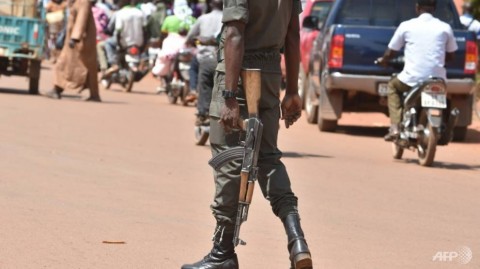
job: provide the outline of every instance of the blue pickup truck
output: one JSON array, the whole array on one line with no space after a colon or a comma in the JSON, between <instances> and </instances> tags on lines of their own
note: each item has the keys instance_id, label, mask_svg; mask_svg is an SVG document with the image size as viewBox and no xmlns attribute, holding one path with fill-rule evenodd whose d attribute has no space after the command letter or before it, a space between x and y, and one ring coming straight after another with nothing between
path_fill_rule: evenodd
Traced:
<instances>
[{"instance_id":1,"label":"blue pickup truck","mask_svg":"<svg viewBox=\"0 0 480 269\"><path fill-rule=\"evenodd\" d=\"M397 26L403 21L416 17L415 8L416 0L336 0L333 5L325 22L320 24L313 17L306 17L303 22L303 27L310 27L319 29L324 33L318 36L311 51L309 72L305 97L305 108L308 122L317 124L321 131L334 131L343 112L381 112L388 115L386 91L388 82L392 74L401 71L393 68L385 68L375 65L375 60L382 56ZM437 7L434 16L451 25L459 48L456 52L455 61L447 65L447 80L448 103L449 109L456 107L461 111L454 133L454 140L460 141L465 139L467 126L471 124L472 116L473 89L477 67L478 52L475 34L464 29L459 20L459 16L452 0L437 0Z\"/></svg>"},{"instance_id":2,"label":"blue pickup truck","mask_svg":"<svg viewBox=\"0 0 480 269\"><path fill-rule=\"evenodd\" d=\"M38 94L41 63L43 55L45 40L45 31L46 27L45 20L45 12L42 6L37 4L37 1L33 0L16 1L14 0L0 0L0 75L12 76L10 75L24 76L29 78L29 94Z\"/></svg>"}]
</instances>

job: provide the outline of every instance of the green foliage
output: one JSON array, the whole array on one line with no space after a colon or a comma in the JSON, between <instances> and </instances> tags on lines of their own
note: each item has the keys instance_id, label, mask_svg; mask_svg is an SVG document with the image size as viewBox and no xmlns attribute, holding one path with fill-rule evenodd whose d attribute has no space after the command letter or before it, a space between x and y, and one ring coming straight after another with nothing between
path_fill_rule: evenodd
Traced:
<instances>
[{"instance_id":1,"label":"green foliage","mask_svg":"<svg viewBox=\"0 0 480 269\"><path fill-rule=\"evenodd\" d=\"M470 0L471 5L472 3L473 13L474 17L478 19L479 17L480 19L480 0Z\"/></svg>"}]
</instances>

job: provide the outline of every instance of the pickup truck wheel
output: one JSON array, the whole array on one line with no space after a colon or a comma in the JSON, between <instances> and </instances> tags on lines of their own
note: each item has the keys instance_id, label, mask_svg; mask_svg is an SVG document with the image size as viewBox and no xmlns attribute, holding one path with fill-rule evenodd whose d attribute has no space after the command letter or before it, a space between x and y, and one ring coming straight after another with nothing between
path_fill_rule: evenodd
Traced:
<instances>
[{"instance_id":1,"label":"pickup truck wheel","mask_svg":"<svg viewBox=\"0 0 480 269\"><path fill-rule=\"evenodd\" d=\"M314 89L312 89L314 83L310 83L310 78L309 76L309 81L308 85L309 85L304 94L305 94L305 110L306 114L307 122L313 124L317 123L317 122L318 116L317 118L318 110L318 105L315 105L313 102Z\"/></svg>"},{"instance_id":2,"label":"pickup truck wheel","mask_svg":"<svg viewBox=\"0 0 480 269\"><path fill-rule=\"evenodd\" d=\"M300 65L299 69L298 86L298 91L300 96L302 100L302 109L305 109L306 100L305 95L308 90L308 84L309 86L308 79L308 74L306 74L301 64Z\"/></svg>"},{"instance_id":3,"label":"pickup truck wheel","mask_svg":"<svg viewBox=\"0 0 480 269\"><path fill-rule=\"evenodd\" d=\"M476 115L480 120L480 88L479 90L477 87L476 92L474 99L474 110Z\"/></svg>"},{"instance_id":4,"label":"pickup truck wheel","mask_svg":"<svg viewBox=\"0 0 480 269\"><path fill-rule=\"evenodd\" d=\"M456 126L455 128L454 126L453 137L453 141L460 142L465 141L466 136L467 132L467 126Z\"/></svg>"},{"instance_id":5,"label":"pickup truck wheel","mask_svg":"<svg viewBox=\"0 0 480 269\"><path fill-rule=\"evenodd\" d=\"M41 64L40 60L31 60L30 62L29 75L29 94L38 94L39 92L39 84L40 72Z\"/></svg>"},{"instance_id":6,"label":"pickup truck wheel","mask_svg":"<svg viewBox=\"0 0 480 269\"><path fill-rule=\"evenodd\" d=\"M324 119L323 115L322 114L322 110L320 106L317 110L318 119L317 120L318 127L320 131L325 132L335 132L336 129L338 125L338 120L334 120Z\"/></svg>"}]
</instances>

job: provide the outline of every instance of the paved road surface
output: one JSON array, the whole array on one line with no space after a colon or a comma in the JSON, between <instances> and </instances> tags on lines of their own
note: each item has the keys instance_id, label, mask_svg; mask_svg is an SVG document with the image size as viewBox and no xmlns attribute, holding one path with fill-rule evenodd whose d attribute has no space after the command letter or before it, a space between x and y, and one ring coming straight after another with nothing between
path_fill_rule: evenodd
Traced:
<instances>
[{"instance_id":1,"label":"paved road surface","mask_svg":"<svg viewBox=\"0 0 480 269\"><path fill-rule=\"evenodd\" d=\"M135 86L133 94L123 93L119 88L101 92L104 103L85 103L74 93L59 101L26 94L27 80L1 77L0 85L0 269L25 268L179 268L181 264L199 259L210 249L214 222L209 207L213 192L212 173L206 163L210 156L209 147L193 146L194 108L168 105L166 97L154 94L155 82L150 78ZM341 127L337 134L320 133L316 126L307 124L304 118L290 129L281 129L280 141L294 190L298 196L302 222L314 260L315 268L349 269L402 268L480 268L480 122L476 121L469 131L467 141L439 148L434 168L419 167L414 152L406 152L404 160L394 161L390 154L390 145L382 141L387 120L383 115L349 114L340 121ZM257 189L248 221L242 228L242 238L248 242L247 246L238 248L241 268L288 268L288 256L283 228ZM438 251L457 251L462 245L471 249L474 258L466 265L459 265L459 258L450 262L431 261ZM51 87L52 75L50 69L43 69L40 91L45 91Z\"/></svg>"}]
</instances>

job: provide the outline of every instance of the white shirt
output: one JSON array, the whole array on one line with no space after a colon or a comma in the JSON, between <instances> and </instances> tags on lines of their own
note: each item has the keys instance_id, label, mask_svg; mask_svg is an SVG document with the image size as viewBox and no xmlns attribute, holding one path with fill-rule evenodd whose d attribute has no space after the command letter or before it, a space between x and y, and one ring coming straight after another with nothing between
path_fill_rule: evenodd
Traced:
<instances>
[{"instance_id":1,"label":"white shirt","mask_svg":"<svg viewBox=\"0 0 480 269\"><path fill-rule=\"evenodd\" d=\"M388 46L391 50L400 51L405 45L405 65L403 71L398 75L398 79L409 86L413 86L421 80L425 80L430 76L438 77L446 79L445 58L446 52L454 52L458 48L450 25L439 20L428 13L423 13L418 17L401 23L395 32Z\"/></svg>"},{"instance_id":2,"label":"white shirt","mask_svg":"<svg viewBox=\"0 0 480 269\"><path fill-rule=\"evenodd\" d=\"M142 46L144 41L143 32L143 27L147 25L142 11L134 7L129 6L125 6L116 13L115 26L115 30L121 33L121 38L120 40L122 47L126 48L134 45L138 46Z\"/></svg>"},{"instance_id":3,"label":"white shirt","mask_svg":"<svg viewBox=\"0 0 480 269\"><path fill-rule=\"evenodd\" d=\"M152 2L148 2L140 5L140 8L143 13L146 19L147 18L152 14L152 13L156 11L157 7Z\"/></svg>"},{"instance_id":4,"label":"white shirt","mask_svg":"<svg viewBox=\"0 0 480 269\"><path fill-rule=\"evenodd\" d=\"M223 12L219 10L212 10L211 12L200 16L190 30L187 36L187 39L195 37L216 38L218 34L220 34L222 27L222 20ZM204 57L208 57L217 51L217 46L197 45L198 50L197 57L200 59Z\"/></svg>"},{"instance_id":5,"label":"white shirt","mask_svg":"<svg viewBox=\"0 0 480 269\"><path fill-rule=\"evenodd\" d=\"M460 22L470 31L472 31L476 33L477 34L479 34L480 30L480 22L474 18L473 17L472 15L468 14L462 14L464 15L460 16Z\"/></svg>"}]
</instances>

